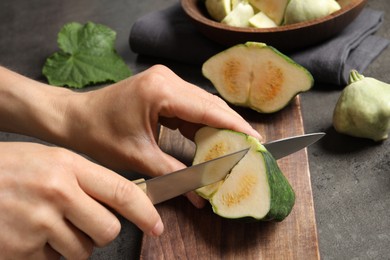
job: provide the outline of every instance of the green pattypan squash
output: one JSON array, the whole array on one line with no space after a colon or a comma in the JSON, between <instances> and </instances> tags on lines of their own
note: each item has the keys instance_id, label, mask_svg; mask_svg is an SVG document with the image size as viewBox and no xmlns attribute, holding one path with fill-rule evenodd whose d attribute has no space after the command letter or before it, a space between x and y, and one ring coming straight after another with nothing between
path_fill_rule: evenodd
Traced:
<instances>
[{"instance_id":1,"label":"green pattypan squash","mask_svg":"<svg viewBox=\"0 0 390 260\"><path fill-rule=\"evenodd\" d=\"M194 158L193 164L204 162L241 149L250 148L246 155L234 166L227 177L223 180L196 190L198 194L209 201L214 212L221 217L232 219L241 219L245 221L281 221L287 217L292 210L295 203L295 193L287 178L283 174L276 161L269 151L261 144L259 140L242 133L224 129L218 129L206 126L198 130L195 135L196 152ZM216 169L208 168L209 174L213 174Z\"/></svg>"},{"instance_id":2,"label":"green pattypan squash","mask_svg":"<svg viewBox=\"0 0 390 260\"><path fill-rule=\"evenodd\" d=\"M353 136L371 139L375 141L380 141L388 138L388 134L390 130L390 85L373 78L365 77L359 74L356 70L352 70L350 74L349 84L342 92L336 105L333 116L333 124L336 131Z\"/></svg>"},{"instance_id":3,"label":"green pattypan squash","mask_svg":"<svg viewBox=\"0 0 390 260\"><path fill-rule=\"evenodd\" d=\"M285 13L284 24L291 24L300 22L313 20L319 18L324 17L342 8L337 1L333 0L291 0L288 4Z\"/></svg>"}]
</instances>

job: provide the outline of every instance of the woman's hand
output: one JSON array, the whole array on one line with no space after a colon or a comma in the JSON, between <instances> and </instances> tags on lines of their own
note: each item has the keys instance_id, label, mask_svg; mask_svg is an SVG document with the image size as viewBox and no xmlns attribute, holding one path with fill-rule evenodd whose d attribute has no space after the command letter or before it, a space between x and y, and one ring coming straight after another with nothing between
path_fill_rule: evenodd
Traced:
<instances>
[{"instance_id":1,"label":"woman's hand","mask_svg":"<svg viewBox=\"0 0 390 260\"><path fill-rule=\"evenodd\" d=\"M165 174L185 167L182 163L161 151L156 142L157 136L158 122L173 129L178 128L182 134L191 140L196 132L203 124L219 128L225 128L243 132L260 138L259 134L238 114L233 110L221 99L181 79L166 67L158 65L143 72L111 86L95 91L80 94L77 104L71 107L69 115L72 115L70 126L71 131L67 143L76 149L85 153L107 166L118 169L130 169L154 176Z\"/></svg>"},{"instance_id":2,"label":"woman's hand","mask_svg":"<svg viewBox=\"0 0 390 260\"><path fill-rule=\"evenodd\" d=\"M113 240L118 234L120 230L120 223L117 218L107 207L113 209L135 224L147 234L155 236L161 234L163 227L159 215L143 191L134 184L113 172L95 164L68 150L31 143L6 142L0 144L0 224L1 228L0 237L0 249L2 257L16 259L48 259L59 258L59 254L70 259L86 259L91 253L94 246L104 246Z\"/></svg>"}]
</instances>

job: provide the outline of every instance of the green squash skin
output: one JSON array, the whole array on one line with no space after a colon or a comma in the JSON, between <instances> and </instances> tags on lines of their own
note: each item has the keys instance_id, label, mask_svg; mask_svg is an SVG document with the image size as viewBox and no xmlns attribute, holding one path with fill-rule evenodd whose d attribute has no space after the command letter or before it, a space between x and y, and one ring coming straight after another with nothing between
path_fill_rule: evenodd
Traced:
<instances>
[{"instance_id":1,"label":"green squash skin","mask_svg":"<svg viewBox=\"0 0 390 260\"><path fill-rule=\"evenodd\" d=\"M271 154L267 151L261 151L266 167L267 176L270 188L271 196L271 204L270 209L267 215L261 220L274 221L281 221L287 217L290 213L295 203L295 193L288 181L281 171L276 161Z\"/></svg>"}]
</instances>

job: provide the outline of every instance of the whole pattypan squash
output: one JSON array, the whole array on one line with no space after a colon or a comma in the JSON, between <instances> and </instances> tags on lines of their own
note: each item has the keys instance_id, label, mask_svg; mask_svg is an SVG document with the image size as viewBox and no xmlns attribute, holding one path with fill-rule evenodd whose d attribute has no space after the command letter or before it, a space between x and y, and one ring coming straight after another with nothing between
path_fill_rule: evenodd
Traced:
<instances>
[{"instance_id":1,"label":"whole pattypan squash","mask_svg":"<svg viewBox=\"0 0 390 260\"><path fill-rule=\"evenodd\" d=\"M324 17L342 8L337 1L333 0L290 0L285 11L284 24L291 24L300 22L313 20L319 18Z\"/></svg>"},{"instance_id":2,"label":"whole pattypan squash","mask_svg":"<svg viewBox=\"0 0 390 260\"><path fill-rule=\"evenodd\" d=\"M368 138L376 141L380 141L388 138L388 134L390 130L390 85L373 78L365 77L353 69L350 74L349 84L342 92L336 105L333 116L333 124L336 131L353 136L358 137Z\"/></svg>"}]
</instances>

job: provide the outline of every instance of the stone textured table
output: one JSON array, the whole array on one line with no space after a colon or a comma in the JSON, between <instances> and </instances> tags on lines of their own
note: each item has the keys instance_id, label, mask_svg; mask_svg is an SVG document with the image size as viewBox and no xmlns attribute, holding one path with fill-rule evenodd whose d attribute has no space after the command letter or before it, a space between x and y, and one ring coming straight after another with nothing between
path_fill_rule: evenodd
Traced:
<instances>
[{"instance_id":1,"label":"stone textured table","mask_svg":"<svg viewBox=\"0 0 390 260\"><path fill-rule=\"evenodd\" d=\"M340 93L339 89L316 85L313 90L301 95L303 119L306 132L324 131L328 134L323 141L311 146L308 150L321 257L325 259L388 259L390 252L390 140L377 145L367 140L345 137L336 133L332 127L332 112ZM198 67L145 57L139 57L129 49L128 40L131 27L135 20L148 12L171 6L176 0L146 0L142 1L118 0L114 1L104 0L64 1L42 0L27 1L23 0L1 0L0 5L0 64L34 79L44 81L41 71L45 58L57 50L56 36L59 30L65 23L73 21L82 22L91 21L104 24L118 32L116 48L135 74L157 63L164 63L186 80L201 86L205 81L200 74ZM107 247L95 250L92 259L136 259L139 254L140 232L129 222L122 220L123 229L118 238ZM390 83L390 48L387 48L368 68L363 74ZM367 7L390 12L390 3L385 0L369 0ZM6 133L0 133L0 141L8 141L23 140L41 142L32 138ZM390 40L390 16L386 15L384 24L377 34Z\"/></svg>"}]
</instances>

